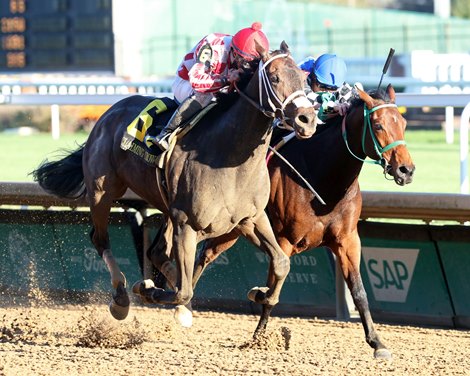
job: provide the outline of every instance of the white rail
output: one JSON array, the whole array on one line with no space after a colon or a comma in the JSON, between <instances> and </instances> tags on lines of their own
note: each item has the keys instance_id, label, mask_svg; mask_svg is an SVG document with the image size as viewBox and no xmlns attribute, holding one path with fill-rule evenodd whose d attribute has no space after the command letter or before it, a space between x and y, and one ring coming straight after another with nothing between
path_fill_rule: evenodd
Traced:
<instances>
[{"instance_id":1,"label":"white rail","mask_svg":"<svg viewBox=\"0 0 470 376\"><path fill-rule=\"evenodd\" d=\"M469 194L468 169L468 130L470 118L470 94L426 94L404 93L397 93L396 97L396 101L399 106L412 107L441 107L446 108L446 115L452 119L446 118L446 134L453 133L453 129L448 129L453 126L453 107L464 108L461 118L460 129L460 193ZM111 105L128 96L136 94L157 96L162 97L171 97L174 95L169 92L156 92L157 88L151 88L147 91L143 85L137 92L130 94L106 94L106 90L101 94L15 94L0 94L0 104L23 105L51 105L51 118L56 120L51 126L52 132L55 138L60 136L59 123L59 107L56 105L96 105L100 104Z\"/></svg>"},{"instance_id":2,"label":"white rail","mask_svg":"<svg viewBox=\"0 0 470 376\"><path fill-rule=\"evenodd\" d=\"M381 192L363 191L363 205L361 215L361 219L378 218L403 219L417 219L428 223L436 220L441 221L456 221L462 223L470 221L470 195L456 194L416 193L392 192ZM37 206L47 208L55 206L61 206L74 208L88 206L86 199L76 200L64 200L48 194L41 189L37 183L27 182L0 182L0 206L5 205ZM151 208L143 200L132 191L127 191L121 202L136 203L141 208Z\"/></svg>"}]
</instances>

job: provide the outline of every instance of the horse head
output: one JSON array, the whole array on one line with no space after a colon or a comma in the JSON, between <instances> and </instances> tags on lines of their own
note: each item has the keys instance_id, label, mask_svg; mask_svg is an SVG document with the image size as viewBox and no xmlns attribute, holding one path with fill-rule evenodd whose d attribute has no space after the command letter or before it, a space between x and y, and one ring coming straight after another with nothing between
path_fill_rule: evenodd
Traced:
<instances>
[{"instance_id":1,"label":"horse head","mask_svg":"<svg viewBox=\"0 0 470 376\"><path fill-rule=\"evenodd\" d=\"M304 139L311 137L315 132L317 123L316 116L313 106L306 96L304 90L306 83L306 77L304 73L295 63L290 54L289 48L285 42L281 42L280 49L273 52L271 54L255 41L258 53L261 57L258 69L259 81L259 92L260 104L263 109L270 108L271 110L262 111L269 116L274 117L274 121L294 130L297 138Z\"/></svg>"},{"instance_id":2,"label":"horse head","mask_svg":"<svg viewBox=\"0 0 470 376\"><path fill-rule=\"evenodd\" d=\"M384 172L392 176L395 182L399 185L404 185L412 182L415 167L405 143L404 139L404 135L406 127L406 121L398 110L395 101L395 91L390 83L385 92L381 91L372 92L370 95L367 93L358 89L358 93L364 104L363 149L367 156L375 160L379 161L384 168ZM365 137L368 130L370 137Z\"/></svg>"}]
</instances>

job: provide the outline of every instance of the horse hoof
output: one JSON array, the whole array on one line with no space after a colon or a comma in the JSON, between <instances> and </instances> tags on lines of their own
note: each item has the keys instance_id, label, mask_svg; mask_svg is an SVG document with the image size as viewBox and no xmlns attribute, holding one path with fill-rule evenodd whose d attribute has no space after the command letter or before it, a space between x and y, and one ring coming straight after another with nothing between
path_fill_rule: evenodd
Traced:
<instances>
[{"instance_id":1,"label":"horse hoof","mask_svg":"<svg viewBox=\"0 0 470 376\"><path fill-rule=\"evenodd\" d=\"M269 288L267 287L254 287L249 291L247 295L248 299L256 303L260 303L260 300L264 300L267 292L269 291ZM262 293L264 295L262 299L256 299L258 293Z\"/></svg>"},{"instance_id":2,"label":"horse hoof","mask_svg":"<svg viewBox=\"0 0 470 376\"><path fill-rule=\"evenodd\" d=\"M379 359L390 360L392 359L392 355L390 351L389 350L385 348L381 348L374 351L374 358Z\"/></svg>"},{"instance_id":3,"label":"horse hoof","mask_svg":"<svg viewBox=\"0 0 470 376\"><path fill-rule=\"evenodd\" d=\"M121 306L117 304L113 299L109 305L109 309L112 316L117 320L123 320L128 316L129 310L129 305L125 306Z\"/></svg>"},{"instance_id":4,"label":"horse hoof","mask_svg":"<svg viewBox=\"0 0 470 376\"><path fill-rule=\"evenodd\" d=\"M154 280L148 279L144 280L138 281L132 286L132 291L134 294L141 295L143 291L144 291L151 288L155 288L155 285L153 281Z\"/></svg>"},{"instance_id":5,"label":"horse hoof","mask_svg":"<svg viewBox=\"0 0 470 376\"><path fill-rule=\"evenodd\" d=\"M178 305L175 309L174 316L175 321L183 327L189 328L192 326L193 318L192 312L189 309L182 305Z\"/></svg>"}]
</instances>

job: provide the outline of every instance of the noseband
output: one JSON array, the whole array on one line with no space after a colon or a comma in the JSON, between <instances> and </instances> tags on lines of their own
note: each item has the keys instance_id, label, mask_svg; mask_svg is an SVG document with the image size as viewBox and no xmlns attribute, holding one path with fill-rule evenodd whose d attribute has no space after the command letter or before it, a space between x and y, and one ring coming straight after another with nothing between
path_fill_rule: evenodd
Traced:
<instances>
[{"instance_id":1,"label":"noseband","mask_svg":"<svg viewBox=\"0 0 470 376\"><path fill-rule=\"evenodd\" d=\"M388 163L383 156L383 152L384 153L393 148L399 145L406 145L406 142L403 140L398 140L393 142L389 144L384 147L381 146L374 133L372 129L371 120L371 114L376 111L382 108L391 107L397 108L397 105L393 103L387 103L376 106L369 110L364 102L364 122L362 138L362 150L366 156L365 143L367 130L368 128L372 139L375 151L379 159L372 161L368 161L359 157L354 154L350 148L347 140L346 123L346 116L344 116L342 123L342 135L348 150L352 156L361 161L366 163L377 164L381 165L384 169L386 172L388 168Z\"/></svg>"},{"instance_id":2,"label":"noseband","mask_svg":"<svg viewBox=\"0 0 470 376\"><path fill-rule=\"evenodd\" d=\"M259 103L256 102L243 92L238 89L236 82L235 81L234 85L241 97L248 101L266 116L274 119L275 126L276 125L282 124L287 127L291 127L286 123L289 118L285 116L284 110L288 104L293 103L296 108L304 107L308 108L313 106L305 94L304 90L298 90L289 95L284 101L280 100L274 91L265 68L274 60L280 58L287 58L291 56L287 54L279 54L273 56L264 63L260 59L258 71L259 91ZM269 104L271 111L265 109L263 105L263 97L265 93Z\"/></svg>"}]
</instances>

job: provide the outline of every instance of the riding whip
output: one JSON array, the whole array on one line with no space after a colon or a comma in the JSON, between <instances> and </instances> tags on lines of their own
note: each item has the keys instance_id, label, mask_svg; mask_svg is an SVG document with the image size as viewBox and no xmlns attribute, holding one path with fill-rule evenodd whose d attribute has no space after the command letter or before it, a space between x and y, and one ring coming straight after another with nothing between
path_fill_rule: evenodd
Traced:
<instances>
[{"instance_id":1,"label":"riding whip","mask_svg":"<svg viewBox=\"0 0 470 376\"><path fill-rule=\"evenodd\" d=\"M387 59L383 68L382 73L377 89L377 91L380 87L384 76L387 72L392 59L395 51L393 48L390 48L390 50Z\"/></svg>"}]
</instances>

